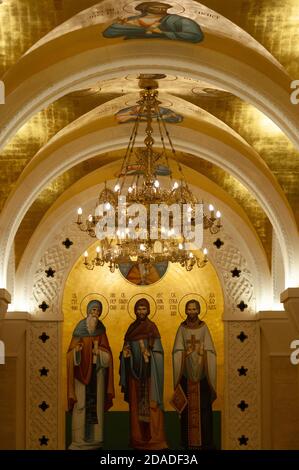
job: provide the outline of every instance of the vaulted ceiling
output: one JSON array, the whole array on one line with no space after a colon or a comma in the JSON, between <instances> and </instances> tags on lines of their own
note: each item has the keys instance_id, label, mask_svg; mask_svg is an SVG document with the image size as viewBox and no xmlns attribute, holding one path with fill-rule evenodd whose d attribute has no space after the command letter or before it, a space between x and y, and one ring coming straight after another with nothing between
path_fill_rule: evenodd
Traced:
<instances>
[{"instance_id":1,"label":"vaulted ceiling","mask_svg":"<svg viewBox=\"0 0 299 470\"><path fill-rule=\"evenodd\" d=\"M125 12L128 17L132 8L140 3L123 0L119 2L86 0L4 0L0 6L0 68L8 95L13 97L14 91L33 76L53 65L58 58L67 61L75 49L78 53L99 47L99 61L102 47L105 54L110 46L112 50L126 41L122 38L103 38L103 30ZM278 192L284 195L285 203L299 226L299 151L284 132L261 109L241 93L237 95L229 85L221 87L219 83L185 72L180 60L176 69L173 61L171 74L166 66L165 78L158 80L163 105L184 116L184 126L197 130L205 129L206 134L227 142L231 139L232 147L248 149L266 174L274 181ZM129 70L124 64L108 77L97 73L93 81L89 76L88 83L75 85L56 96L49 97L19 120L3 144L0 157L0 209L4 208L7 200L16 192L21 181L40 159L52 158L48 149L83 135L87 126L114 128L122 127L114 117L118 111L134 104L138 96L139 64L132 59ZM299 50L299 0L229 0L204 0L200 2L183 1L169 2L176 13L194 18L200 23L208 45L216 48L228 41L220 52L236 59L235 68L231 69L232 85L236 79L236 73L242 73L237 61L248 64L255 61L257 69L270 77L286 89L289 82L299 78L298 54ZM34 231L51 206L75 183L90 173L121 157L122 149L117 149L96 154L74 164L59 173L38 191L21 221L15 236L15 249L17 266ZM270 266L272 243L272 224L265 208L243 180L225 166L209 160L205 155L194 156L192 152L180 151L179 158L182 163L208 178L235 201L248 218L263 246ZM136 58L146 53L147 39L131 39L125 46L136 48ZM178 40L180 55L191 45ZM4 121L12 118L6 114L5 105L0 106ZM259 74L252 86L259 90ZM273 87L273 109L278 98ZM193 48L205 48L205 41ZM171 124L171 132L175 134L176 124ZM98 47L93 43L98 36ZM204 7L214 10L211 14ZM285 107L285 116L290 112ZM152 63L154 73L157 67Z\"/></svg>"}]
</instances>

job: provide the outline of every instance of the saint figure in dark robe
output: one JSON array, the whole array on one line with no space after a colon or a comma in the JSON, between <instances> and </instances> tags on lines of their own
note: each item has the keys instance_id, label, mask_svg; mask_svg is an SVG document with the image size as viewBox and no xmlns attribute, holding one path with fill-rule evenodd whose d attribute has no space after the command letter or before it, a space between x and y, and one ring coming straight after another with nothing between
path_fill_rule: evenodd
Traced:
<instances>
[{"instance_id":1,"label":"saint figure in dark robe","mask_svg":"<svg viewBox=\"0 0 299 470\"><path fill-rule=\"evenodd\" d=\"M164 371L164 356L159 332L157 326L148 317L150 310L149 302L144 298L138 300L133 308L137 319L129 327L125 336L123 349L120 356L120 383L125 399L129 404L130 418L130 447L135 449L152 450L158 450L167 448L164 430L163 393Z\"/></svg>"},{"instance_id":2,"label":"saint figure in dark robe","mask_svg":"<svg viewBox=\"0 0 299 470\"><path fill-rule=\"evenodd\" d=\"M212 403L216 398L216 353L212 338L208 328L206 324L198 318L200 313L200 303L196 300L191 300L186 303L185 311L187 318L180 326L177 332L173 349L173 359L174 395L172 402L180 405L175 407L181 415L181 436L182 446L187 449L213 449Z\"/></svg>"},{"instance_id":3,"label":"saint figure in dark robe","mask_svg":"<svg viewBox=\"0 0 299 470\"><path fill-rule=\"evenodd\" d=\"M68 408L72 413L72 442L69 449L74 450L89 450L103 447L103 436L104 414L112 405L112 400L114 396L113 369L113 360L104 325L99 319L102 312L102 303L93 299L87 306L87 317L79 322L75 328L67 354Z\"/></svg>"}]
</instances>

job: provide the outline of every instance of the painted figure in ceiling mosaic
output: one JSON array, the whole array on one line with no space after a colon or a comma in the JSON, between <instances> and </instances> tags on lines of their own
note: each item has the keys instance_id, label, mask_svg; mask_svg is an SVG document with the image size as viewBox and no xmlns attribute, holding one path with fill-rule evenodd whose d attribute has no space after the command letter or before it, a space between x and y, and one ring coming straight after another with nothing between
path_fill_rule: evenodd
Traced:
<instances>
[{"instance_id":1,"label":"painted figure in ceiling mosaic","mask_svg":"<svg viewBox=\"0 0 299 470\"><path fill-rule=\"evenodd\" d=\"M168 9L172 8L172 5L165 3L153 1L154 2L142 2L134 7L140 13L136 15L121 19L109 26L103 33L103 37L110 38L122 37L125 39L135 39L154 38L176 40L198 43L204 40L204 35L199 25L193 19L176 14L168 13Z\"/></svg>"},{"instance_id":2,"label":"painted figure in ceiling mosaic","mask_svg":"<svg viewBox=\"0 0 299 470\"><path fill-rule=\"evenodd\" d=\"M135 122L139 114L140 110L140 106L138 104L133 106L127 107L120 110L114 115L118 123ZM160 118L164 121L168 123L179 123L183 121L183 116L168 108L163 107L159 107ZM140 114L140 120L146 122L146 112ZM157 115L152 116L157 120Z\"/></svg>"}]
</instances>

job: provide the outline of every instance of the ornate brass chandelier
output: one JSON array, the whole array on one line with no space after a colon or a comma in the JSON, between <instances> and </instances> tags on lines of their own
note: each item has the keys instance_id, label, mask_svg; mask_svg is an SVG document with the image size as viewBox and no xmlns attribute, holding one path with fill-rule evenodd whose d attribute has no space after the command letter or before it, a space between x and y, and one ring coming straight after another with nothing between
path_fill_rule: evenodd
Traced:
<instances>
[{"instance_id":1,"label":"ornate brass chandelier","mask_svg":"<svg viewBox=\"0 0 299 470\"><path fill-rule=\"evenodd\" d=\"M176 152L161 112L156 82L151 81L149 85L143 86L137 103L138 109L129 141L118 178L113 190L105 186L99 196L94 213L89 215L86 221L82 221L82 208L78 209L77 223L80 230L87 232L91 237L99 239L95 257L90 260L87 252L84 253L84 265L89 269L107 264L112 273L123 263L142 265L146 275L152 264L164 262L178 263L189 271L195 266L202 268L207 264L207 249L201 250L202 235L203 229L215 234L222 228L220 211L215 212L213 206L209 205L209 216L204 213L204 206L191 191L184 176L182 167L176 157ZM179 178L174 179L170 168L166 142L178 170ZM144 147L136 146L138 131L145 125ZM156 121L156 131L159 141L154 139L154 121ZM160 150L154 150L154 143L159 144ZM118 220L118 226L115 230L115 220Z\"/></svg>"}]
</instances>

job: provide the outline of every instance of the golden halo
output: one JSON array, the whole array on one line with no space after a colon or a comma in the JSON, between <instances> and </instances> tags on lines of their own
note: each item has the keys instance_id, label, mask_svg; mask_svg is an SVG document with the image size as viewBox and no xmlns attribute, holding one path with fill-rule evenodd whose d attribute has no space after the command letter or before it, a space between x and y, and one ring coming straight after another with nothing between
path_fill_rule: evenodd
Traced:
<instances>
[{"instance_id":1,"label":"golden halo","mask_svg":"<svg viewBox=\"0 0 299 470\"><path fill-rule=\"evenodd\" d=\"M178 308L180 316L185 320L186 319L185 308L186 303L190 300L196 300L200 303L201 311L199 317L200 320L204 319L203 318L207 313L208 308L206 300L200 295L196 293L189 293L191 294L187 294L181 298Z\"/></svg>"},{"instance_id":2,"label":"golden halo","mask_svg":"<svg viewBox=\"0 0 299 470\"><path fill-rule=\"evenodd\" d=\"M103 310L102 308L102 313L99 317L101 321L108 315L109 311L109 304L107 299L103 295L96 293L91 293L87 295L81 300L80 307L81 314L85 319L87 315L87 307L88 303L92 300L97 300L101 302L102 304Z\"/></svg>"},{"instance_id":3,"label":"golden halo","mask_svg":"<svg viewBox=\"0 0 299 470\"><path fill-rule=\"evenodd\" d=\"M135 0L131 2L126 4L123 9L126 12L131 14L132 16L138 14L138 10L135 10L135 6L136 6L143 2L142 0L138 1ZM171 2L172 6L173 7L169 8L170 12L167 13L171 14L179 14L184 12L185 8L181 5L175 2ZM171 3L167 1L163 1L160 3L166 3L170 4Z\"/></svg>"},{"instance_id":4,"label":"golden halo","mask_svg":"<svg viewBox=\"0 0 299 470\"><path fill-rule=\"evenodd\" d=\"M139 299L143 298L147 299L150 305L150 312L151 312L148 318L151 320L155 315L157 310L157 306L155 301L153 297L148 294L143 293L139 293L137 294L136 294L132 297L131 298L127 304L127 308L128 310L129 316L135 320L136 320L136 316L134 312L134 307L136 303Z\"/></svg>"}]
</instances>

